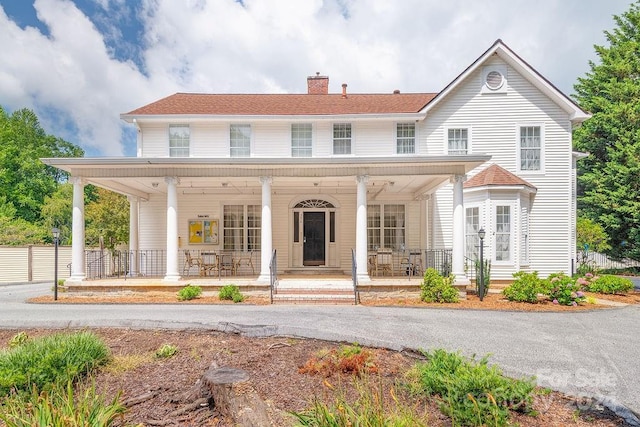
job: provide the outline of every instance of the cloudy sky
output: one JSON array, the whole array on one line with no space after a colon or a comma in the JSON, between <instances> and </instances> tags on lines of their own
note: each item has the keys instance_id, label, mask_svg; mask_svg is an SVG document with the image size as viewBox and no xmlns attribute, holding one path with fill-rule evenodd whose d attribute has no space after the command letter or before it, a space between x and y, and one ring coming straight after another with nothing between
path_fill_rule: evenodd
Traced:
<instances>
[{"instance_id":1,"label":"cloudy sky","mask_svg":"<svg viewBox=\"0 0 640 427\"><path fill-rule=\"evenodd\" d=\"M35 110L47 131L83 147L89 156L135 155L135 133L131 127L119 119L119 115L176 92L245 93L305 93L306 77L318 71L330 77L330 92L340 92L342 83L348 83L350 93L393 92L438 92L499 38L565 93L573 94L573 84L589 70L588 60L596 60L593 44L605 45L604 31L614 28L613 17L629 9L630 0L185 0L0 0L0 105L9 112L25 107Z\"/></svg>"}]
</instances>

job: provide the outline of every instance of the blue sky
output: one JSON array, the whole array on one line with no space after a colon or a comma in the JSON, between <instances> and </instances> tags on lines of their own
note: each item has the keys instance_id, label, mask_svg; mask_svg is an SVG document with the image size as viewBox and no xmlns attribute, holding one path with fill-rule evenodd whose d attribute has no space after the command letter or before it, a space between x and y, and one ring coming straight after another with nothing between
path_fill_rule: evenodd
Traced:
<instances>
[{"instance_id":1,"label":"blue sky","mask_svg":"<svg viewBox=\"0 0 640 427\"><path fill-rule=\"evenodd\" d=\"M318 71L330 77L330 91L339 93L342 83L348 83L350 92L438 92L499 38L569 96L573 91L573 84L589 70L588 60L596 60L593 44L606 44L603 31L614 28L613 17L629 9L630 0L489 0L485 1L449 0L167 0L0 0L0 45L4 46L0 69L0 105L10 112L23 107L35 110L47 131L83 147L89 156L135 155L135 132L118 115L176 92L247 93L305 93L307 76Z\"/></svg>"}]
</instances>

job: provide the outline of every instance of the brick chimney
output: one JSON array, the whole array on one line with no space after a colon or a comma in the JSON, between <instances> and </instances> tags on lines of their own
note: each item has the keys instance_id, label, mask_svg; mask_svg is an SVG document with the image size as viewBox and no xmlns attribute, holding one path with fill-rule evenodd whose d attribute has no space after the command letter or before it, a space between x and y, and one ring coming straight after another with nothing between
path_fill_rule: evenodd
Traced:
<instances>
[{"instance_id":1,"label":"brick chimney","mask_svg":"<svg viewBox=\"0 0 640 427\"><path fill-rule=\"evenodd\" d=\"M318 71L315 76L310 76L307 78L308 88L308 94L319 95L324 95L328 94L328 90L329 80L328 76L321 76Z\"/></svg>"}]
</instances>

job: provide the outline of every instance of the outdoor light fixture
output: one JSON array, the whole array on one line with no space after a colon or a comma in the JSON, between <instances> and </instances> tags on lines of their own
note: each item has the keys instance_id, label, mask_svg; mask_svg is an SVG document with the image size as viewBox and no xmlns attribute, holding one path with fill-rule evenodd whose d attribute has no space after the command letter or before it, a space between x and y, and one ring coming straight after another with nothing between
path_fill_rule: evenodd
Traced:
<instances>
[{"instance_id":1,"label":"outdoor light fixture","mask_svg":"<svg viewBox=\"0 0 640 427\"><path fill-rule=\"evenodd\" d=\"M51 229L52 231L54 243L54 301L57 301L58 297L58 248L60 232L59 228L55 227Z\"/></svg>"},{"instance_id":2,"label":"outdoor light fixture","mask_svg":"<svg viewBox=\"0 0 640 427\"><path fill-rule=\"evenodd\" d=\"M479 273L479 280L478 293L480 301L482 301L484 297L485 292L484 275L484 263L483 254L484 240L486 233L483 227L478 231L478 235L480 240L480 251L479 256L480 260Z\"/></svg>"}]
</instances>

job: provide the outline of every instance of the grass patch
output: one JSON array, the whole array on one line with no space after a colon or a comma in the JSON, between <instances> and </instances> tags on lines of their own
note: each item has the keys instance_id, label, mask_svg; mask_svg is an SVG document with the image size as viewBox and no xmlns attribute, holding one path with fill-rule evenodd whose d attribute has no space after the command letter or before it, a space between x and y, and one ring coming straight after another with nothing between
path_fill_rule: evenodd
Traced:
<instances>
[{"instance_id":1,"label":"grass patch","mask_svg":"<svg viewBox=\"0 0 640 427\"><path fill-rule=\"evenodd\" d=\"M143 354L119 355L112 357L109 361L102 369L105 372L116 375L122 374L128 372L153 361L153 355L149 353Z\"/></svg>"},{"instance_id":2,"label":"grass patch","mask_svg":"<svg viewBox=\"0 0 640 427\"><path fill-rule=\"evenodd\" d=\"M317 398L312 401L311 409L301 412L291 412L298 426L311 427L341 427L346 426L379 427L419 427L428 425L426 418L418 413L415 408L406 405L396 397L397 393L395 387L385 390L381 380L373 385L367 375L363 377L354 379L354 384L357 396L352 402L347 399L344 391L339 391L335 399L331 403L326 403Z\"/></svg>"},{"instance_id":3,"label":"grass patch","mask_svg":"<svg viewBox=\"0 0 640 427\"><path fill-rule=\"evenodd\" d=\"M118 402L120 394L109 402L105 402L105 397L96 393L94 383L82 393L76 393L70 380L65 387L54 387L47 391L39 392L36 386L28 393L13 394L4 399L0 413L0 421L4 422L7 427L29 427L38 426L61 427L109 427L127 410Z\"/></svg>"},{"instance_id":4,"label":"grass patch","mask_svg":"<svg viewBox=\"0 0 640 427\"><path fill-rule=\"evenodd\" d=\"M509 422L510 410L529 412L533 403L534 379L518 380L504 377L498 367L488 365L488 356L478 361L474 359L468 360L456 353L450 353L440 349L430 353L425 353L428 359L426 363L418 363L407 374L409 388L413 393L437 397L440 402L440 408L443 413L451 418L454 425L471 426L506 426Z\"/></svg>"},{"instance_id":5,"label":"grass patch","mask_svg":"<svg viewBox=\"0 0 640 427\"><path fill-rule=\"evenodd\" d=\"M109 349L101 339L91 332L78 332L76 333L59 333L36 339L29 340L11 349L0 351L0 396L9 394L12 390L25 392L29 392L34 385L39 390L47 390L57 383L67 383L89 372L96 367L106 362L109 357Z\"/></svg>"}]
</instances>

